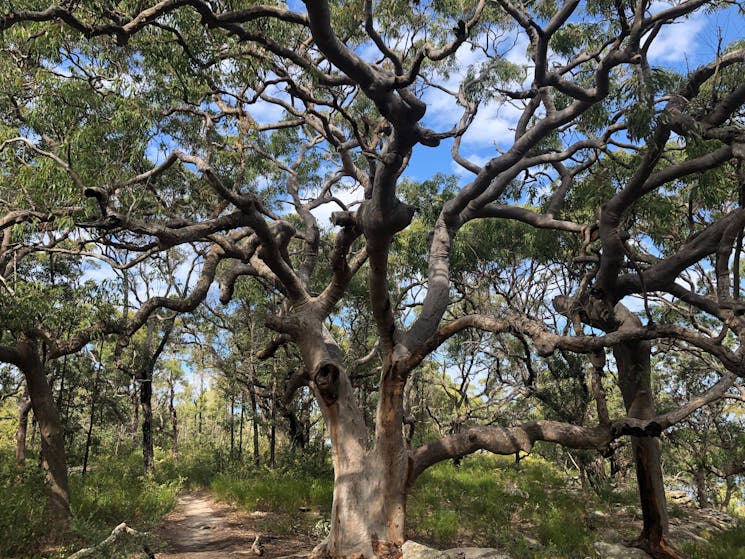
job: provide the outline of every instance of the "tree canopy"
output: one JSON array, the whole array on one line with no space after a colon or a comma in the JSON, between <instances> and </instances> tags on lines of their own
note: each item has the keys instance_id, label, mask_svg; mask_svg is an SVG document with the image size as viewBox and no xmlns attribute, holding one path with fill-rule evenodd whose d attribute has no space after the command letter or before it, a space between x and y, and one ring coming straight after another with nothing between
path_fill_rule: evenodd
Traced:
<instances>
[{"instance_id":1,"label":"tree canopy","mask_svg":"<svg viewBox=\"0 0 745 559\"><path fill-rule=\"evenodd\" d=\"M286 351L285 369L261 372L282 384L264 383L281 413L296 420L311 403L292 404L311 389L331 441L336 479L331 533L316 553L336 557L394 557L405 539L406 491L426 467L479 450L521 456L541 441L611 454L616 440L631 435L645 523L638 544L658 558L679 556L668 543L658 436L704 406L736 395L736 383L744 378L745 307L740 292L745 189L744 48L738 36L687 63L671 64L669 37L681 23L718 11L740 18L738 3L618 1L339 2L322 0L264 4L234 0L72 1L17 0L1 13L0 233L0 359L24 370L36 414L57 422L41 362L76 353L107 335L116 340L111 359L124 364L127 352L139 346L138 378L151 382L159 335L166 344L177 314L196 311L231 333L230 343L213 339L210 359L221 369L242 368L252 387L260 385L258 364ZM415 383L445 361L440 380L450 408L439 403L424 437L414 437L427 403L412 396L439 398ZM669 367L687 371L687 390L659 404L654 399ZM65 461L52 429L47 453ZM712 459L720 473L736 465Z\"/></svg>"}]
</instances>

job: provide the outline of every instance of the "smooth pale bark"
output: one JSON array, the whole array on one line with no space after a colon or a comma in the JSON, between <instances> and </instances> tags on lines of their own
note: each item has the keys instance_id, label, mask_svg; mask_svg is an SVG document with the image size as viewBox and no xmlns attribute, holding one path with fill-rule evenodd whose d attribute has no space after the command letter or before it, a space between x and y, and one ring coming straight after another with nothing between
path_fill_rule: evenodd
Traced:
<instances>
[{"instance_id":1,"label":"smooth pale bark","mask_svg":"<svg viewBox=\"0 0 745 559\"><path fill-rule=\"evenodd\" d=\"M400 558L400 547L405 539L405 522L408 475L410 467L409 453L403 448L402 441L391 441L385 445L376 445L370 448L362 411L357 407L349 378L343 373L339 375L337 400L327 403L323 397L319 398L332 445L332 458L335 474L330 533L325 542L315 549L313 557L330 557L334 559L369 559L385 557Z\"/></svg>"},{"instance_id":2,"label":"smooth pale bark","mask_svg":"<svg viewBox=\"0 0 745 559\"><path fill-rule=\"evenodd\" d=\"M643 549L657 559L680 559L680 554L666 541L669 526L661 463L659 438L646 436L642 438L631 436L631 442L635 465L643 519L642 532L633 545ZM655 417L655 408L651 382L651 343L646 341L630 341L621 343L614 347L613 352L617 363L619 383L627 415L632 418L649 419ZM623 305L618 304L615 309L616 318L620 323L618 330L641 327L641 320Z\"/></svg>"},{"instance_id":3,"label":"smooth pale bark","mask_svg":"<svg viewBox=\"0 0 745 559\"><path fill-rule=\"evenodd\" d=\"M20 359L18 364L25 377L35 419L38 424L41 440L42 465L46 473L48 484L48 505L51 524L51 534L53 538L65 531L70 525L70 496L63 433L54 400L54 396L46 377L42 363L34 340L23 338L18 345Z\"/></svg>"},{"instance_id":4,"label":"smooth pale bark","mask_svg":"<svg viewBox=\"0 0 745 559\"><path fill-rule=\"evenodd\" d=\"M363 413L357 404L349 377L341 366L341 353L320 319L308 315L298 317L297 327L302 329L305 335L299 337L299 345L313 392L322 412L331 442L334 485L330 532L326 540L314 550L312 558L330 557L334 559L376 559L384 557L397 558L401 556L400 547L405 539L405 523L406 501L411 459L403 444L401 417L403 382L397 380L390 363L386 364L382 377L375 437L371 437L365 422Z\"/></svg>"}]
</instances>

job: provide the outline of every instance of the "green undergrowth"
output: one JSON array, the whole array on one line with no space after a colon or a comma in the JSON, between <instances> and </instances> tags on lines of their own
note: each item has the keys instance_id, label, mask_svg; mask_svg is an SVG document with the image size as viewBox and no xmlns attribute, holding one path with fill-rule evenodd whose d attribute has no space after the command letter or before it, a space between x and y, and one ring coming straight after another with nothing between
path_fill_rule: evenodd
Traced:
<instances>
[{"instance_id":1,"label":"green undergrowth","mask_svg":"<svg viewBox=\"0 0 745 559\"><path fill-rule=\"evenodd\" d=\"M219 499L230 501L246 510L291 514L299 510L309 508L325 513L330 512L333 489L333 479L329 476L322 478L299 475L292 476L282 472L263 471L254 473L249 477L242 475L238 477L234 474L221 474L212 481L210 488L212 493Z\"/></svg>"},{"instance_id":2,"label":"green undergrowth","mask_svg":"<svg viewBox=\"0 0 745 559\"><path fill-rule=\"evenodd\" d=\"M508 552L513 559L582 559L596 556L592 543L602 540L616 542L633 539L639 530L631 522L640 520L636 488L607 489L598 494L583 491L570 481L566 473L541 457L530 456L522 460L518 469L513 458L476 455L464 459L458 467L451 462L442 463L426 471L416 482L408 504L409 538L442 549L463 546L495 547ZM683 550L689 559L745 559L745 522L728 531L700 534L710 540L710 544L685 544ZM673 505L669 510L671 518L695 516L695 510Z\"/></svg>"},{"instance_id":3,"label":"green undergrowth","mask_svg":"<svg viewBox=\"0 0 745 559\"><path fill-rule=\"evenodd\" d=\"M141 457L135 453L124 461L113 461L98 465L84 476L76 475L71 478L72 510L76 529L79 534L99 539L121 522L125 522L132 527L139 530L148 530L175 506L177 494L181 488L181 478L170 479L157 470L154 476L145 476L142 472Z\"/></svg>"},{"instance_id":4,"label":"green undergrowth","mask_svg":"<svg viewBox=\"0 0 745 559\"><path fill-rule=\"evenodd\" d=\"M46 536L49 526L47 515L45 485L40 475L33 473L20 480L11 475L2 478L0 482L0 557L14 557L29 551L29 542L41 542Z\"/></svg>"},{"instance_id":5,"label":"green undergrowth","mask_svg":"<svg viewBox=\"0 0 745 559\"><path fill-rule=\"evenodd\" d=\"M156 455L156 474L152 477L143 476L139 452L134 451L129 457L95 461L85 477L78 472L71 474L73 525L69 538L54 552L40 554L48 527L44 478L32 466L24 479L18 481L7 466L0 478L0 558L61 558L80 548L102 540L121 521L139 530L148 532L175 504L177 493L184 486L209 490L218 499L234 503L245 511L265 511L255 517L258 528L274 534L307 534L320 540L315 528L330 517L334 478L327 462L297 459L281 463L276 469L226 463L219 454L199 453L184 456L177 465L165 455ZM565 472L539 456L530 456L521 460L518 469L513 458L476 455L465 458L458 466L448 461L425 471L413 487L408 503L408 537L440 549L463 546L496 547L508 553L514 559L566 559L595 557L594 541L619 541L636 537L639 514L635 488L608 489L598 494L583 492ZM713 541L712 545L686 544L683 550L689 559L745 559L745 523L724 533L702 534ZM695 515L695 509L671 505L669 514L674 518ZM109 557L124 557L126 553L141 551L133 544L117 547Z\"/></svg>"},{"instance_id":6,"label":"green undergrowth","mask_svg":"<svg viewBox=\"0 0 745 559\"><path fill-rule=\"evenodd\" d=\"M45 480L38 470L30 464L26 475L20 479L10 475L7 468L0 479L0 557L5 559L20 558L29 559L66 557L75 550L100 542L120 523L125 522L131 527L141 531L148 531L168 512L174 507L182 482L178 479L166 479L159 476L151 477L142 475L141 458L134 454L128 458L96 461L84 477L80 472L72 472L70 476L72 523L69 533L59 542L51 546L48 540L48 523ZM110 557L118 557L130 550L137 549L135 544L125 545L111 551Z\"/></svg>"},{"instance_id":7,"label":"green undergrowth","mask_svg":"<svg viewBox=\"0 0 745 559\"><path fill-rule=\"evenodd\" d=\"M529 457L522 460L517 470L514 459L485 456L475 456L463 460L458 467L451 462L443 463L428 470L418 479L409 501L409 531L411 537L440 548L470 545L509 549L514 557L583 557L592 554L593 533L587 527L585 512L589 504L586 498L566 491L567 477L544 459Z\"/></svg>"},{"instance_id":8,"label":"green undergrowth","mask_svg":"<svg viewBox=\"0 0 745 559\"><path fill-rule=\"evenodd\" d=\"M689 559L745 559L745 521L740 521L737 527L717 534L710 534L710 544L692 543L683 546L682 550Z\"/></svg>"}]
</instances>

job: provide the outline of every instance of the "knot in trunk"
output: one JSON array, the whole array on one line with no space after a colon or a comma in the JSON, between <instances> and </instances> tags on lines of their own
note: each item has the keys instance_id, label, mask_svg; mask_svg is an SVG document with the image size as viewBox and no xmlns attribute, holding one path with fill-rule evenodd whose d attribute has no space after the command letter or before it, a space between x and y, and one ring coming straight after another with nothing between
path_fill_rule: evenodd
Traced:
<instances>
[{"instance_id":1,"label":"knot in trunk","mask_svg":"<svg viewBox=\"0 0 745 559\"><path fill-rule=\"evenodd\" d=\"M339 391L339 379L340 371L338 366L334 362L327 361L319 364L315 372L312 376L318 390L327 405L331 405L338 399Z\"/></svg>"}]
</instances>

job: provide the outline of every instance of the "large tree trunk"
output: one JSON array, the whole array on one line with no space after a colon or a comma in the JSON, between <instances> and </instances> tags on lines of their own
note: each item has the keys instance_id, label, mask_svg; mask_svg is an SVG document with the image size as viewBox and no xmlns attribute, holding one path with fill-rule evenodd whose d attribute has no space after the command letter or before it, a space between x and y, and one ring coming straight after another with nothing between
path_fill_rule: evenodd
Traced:
<instances>
[{"instance_id":1,"label":"large tree trunk","mask_svg":"<svg viewBox=\"0 0 745 559\"><path fill-rule=\"evenodd\" d=\"M378 409L378 435L373 449L368 448L368 436L361 410L357 407L348 378L342 374L339 379L338 398L330 404L320 399L332 446L332 458L334 469L334 486L330 533L326 541L316 549L314 556L338 559L376 559L401 557L400 548L404 541L409 457L403 446L400 421L397 426L398 433L393 433L394 426L388 424L381 430L381 422L390 419ZM385 408L388 403L381 403L381 408ZM393 437L385 439L391 433Z\"/></svg>"},{"instance_id":2,"label":"large tree trunk","mask_svg":"<svg viewBox=\"0 0 745 559\"><path fill-rule=\"evenodd\" d=\"M326 540L315 549L311 557L339 559L400 559L405 536L406 502L412 459L404 444L402 423L403 411L402 398L404 382L388 358L383 368L374 439L369 436L363 413L357 404L349 377L341 366L341 352L320 320L312 318L298 325L298 343L308 375L309 382L321 410L331 443L334 472L334 485L330 532Z\"/></svg>"},{"instance_id":3,"label":"large tree trunk","mask_svg":"<svg viewBox=\"0 0 745 559\"><path fill-rule=\"evenodd\" d=\"M668 526L668 518L661 463L659 439L652 437L631 437L632 451L634 458L643 518L643 529L634 545L643 549L657 559L680 559L681 555L667 542ZM620 343L613 349L618 368L619 383L628 417L648 420L656 416L651 381L651 344L645 340ZM619 330L640 327L641 321L623 305L619 304L616 307L616 317L620 323Z\"/></svg>"},{"instance_id":4,"label":"large tree trunk","mask_svg":"<svg viewBox=\"0 0 745 559\"><path fill-rule=\"evenodd\" d=\"M48 483L48 505L51 523L51 536L56 537L68 528L70 521L70 497L63 432L55 404L52 389L47 381L35 341L30 339L23 339L17 344L21 358L20 367L25 377L35 419L38 423L41 441L42 465L46 472Z\"/></svg>"}]
</instances>

